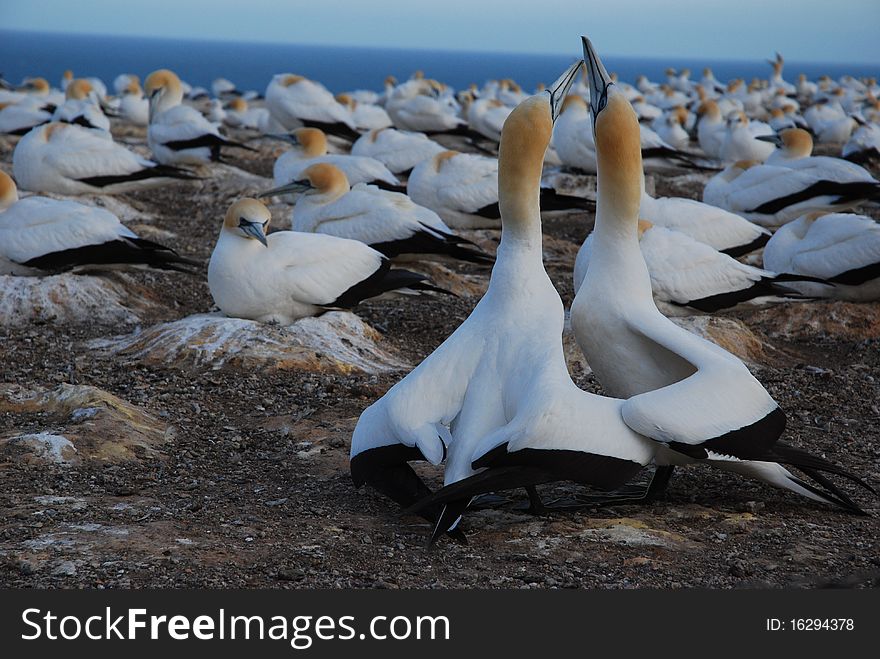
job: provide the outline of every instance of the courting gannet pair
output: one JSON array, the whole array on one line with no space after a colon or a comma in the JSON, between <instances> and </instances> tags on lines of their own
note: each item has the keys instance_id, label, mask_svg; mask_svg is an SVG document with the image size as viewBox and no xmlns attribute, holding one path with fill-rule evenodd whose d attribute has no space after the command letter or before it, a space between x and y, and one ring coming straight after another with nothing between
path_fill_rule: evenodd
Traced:
<instances>
[{"instance_id":1,"label":"courting gannet pair","mask_svg":"<svg viewBox=\"0 0 880 659\"><path fill-rule=\"evenodd\" d=\"M279 231L267 235L272 213L258 200L246 198L233 203L227 212L208 267L208 284L215 303L227 316L288 325L301 318L318 315L332 309L351 309L364 300L397 291L412 294L428 291L447 292L428 283L425 276L405 270L391 268L387 258L361 242L321 234Z\"/></svg>"},{"instance_id":2,"label":"courting gannet pair","mask_svg":"<svg viewBox=\"0 0 880 659\"><path fill-rule=\"evenodd\" d=\"M590 62L593 107L599 163L598 254L589 267L595 271L578 293L572 317L579 316L578 340L591 344L587 354L607 389L628 390L629 401L586 394L572 384L566 369L561 343L562 303L543 269L538 194L542 160L554 112L548 117L547 96L531 97L512 113L502 134L500 187L504 230L489 290L463 325L426 360L361 415L352 439L351 470L356 485L368 483L399 503L437 520L432 539L453 528L474 494L565 479L611 489L627 481L648 461L668 465L705 461L849 510L860 510L818 471L846 472L824 461L775 443L784 426L784 415L739 360L719 348L671 324L653 306L649 279L637 243L640 161L637 120L626 100L616 92L586 39L585 51ZM432 495L406 462L423 458L437 465L446 456L445 488ZM816 487L791 474L780 462L793 463L819 483ZM559 84L550 95L551 109L558 103ZM607 291L622 287L626 295L610 296Z\"/></svg>"},{"instance_id":3,"label":"courting gannet pair","mask_svg":"<svg viewBox=\"0 0 880 659\"><path fill-rule=\"evenodd\" d=\"M142 238L120 223L117 217L105 209L85 205L71 201L32 196L19 200L14 181L4 172L0 170L0 275L33 276L69 271L80 272L110 268L142 266L166 270L190 271L187 266L198 266L197 262L180 256L170 248Z\"/></svg>"}]
</instances>

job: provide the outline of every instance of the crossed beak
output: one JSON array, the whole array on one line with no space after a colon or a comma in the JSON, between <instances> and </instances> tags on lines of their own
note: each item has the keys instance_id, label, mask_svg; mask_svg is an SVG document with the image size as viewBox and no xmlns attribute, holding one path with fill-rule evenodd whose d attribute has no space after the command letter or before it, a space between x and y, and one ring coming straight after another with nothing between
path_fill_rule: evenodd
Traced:
<instances>
[{"instance_id":1,"label":"crossed beak","mask_svg":"<svg viewBox=\"0 0 880 659\"><path fill-rule=\"evenodd\" d=\"M547 91L550 95L551 115L554 122L559 116L565 98L583 64L583 60L577 60L556 80Z\"/></svg>"}]
</instances>

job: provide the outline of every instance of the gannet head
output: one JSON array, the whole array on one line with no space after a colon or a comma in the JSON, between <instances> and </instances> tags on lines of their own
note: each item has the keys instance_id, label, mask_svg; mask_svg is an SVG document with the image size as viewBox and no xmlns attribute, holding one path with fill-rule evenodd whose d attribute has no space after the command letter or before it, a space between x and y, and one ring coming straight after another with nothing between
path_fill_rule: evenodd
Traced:
<instances>
[{"instance_id":1,"label":"gannet head","mask_svg":"<svg viewBox=\"0 0 880 659\"><path fill-rule=\"evenodd\" d=\"M784 151L784 155L789 158L803 158L808 157L812 154L813 142L812 138L806 130L798 128L789 128L781 131L778 134L757 136L757 139L774 144Z\"/></svg>"},{"instance_id":2,"label":"gannet head","mask_svg":"<svg viewBox=\"0 0 880 659\"><path fill-rule=\"evenodd\" d=\"M286 74L281 77L280 82L284 87L289 87L297 84L306 79L303 76L294 74Z\"/></svg>"},{"instance_id":3,"label":"gannet head","mask_svg":"<svg viewBox=\"0 0 880 659\"><path fill-rule=\"evenodd\" d=\"M82 79L75 79L69 83L65 92L65 99L84 100L90 97L94 90L92 85L88 80Z\"/></svg>"},{"instance_id":4,"label":"gannet head","mask_svg":"<svg viewBox=\"0 0 880 659\"><path fill-rule=\"evenodd\" d=\"M123 93L133 95L140 97L143 93L140 84L139 79L136 75L131 75Z\"/></svg>"},{"instance_id":5,"label":"gannet head","mask_svg":"<svg viewBox=\"0 0 880 659\"><path fill-rule=\"evenodd\" d=\"M385 87L392 87L397 85L399 83L398 82L395 76L390 75L385 78L384 83Z\"/></svg>"},{"instance_id":6,"label":"gannet head","mask_svg":"<svg viewBox=\"0 0 880 659\"><path fill-rule=\"evenodd\" d=\"M50 87L48 82L45 78L39 77L33 78L26 78L23 82L21 89L25 91L39 95L45 95L49 93Z\"/></svg>"},{"instance_id":7,"label":"gannet head","mask_svg":"<svg viewBox=\"0 0 880 659\"><path fill-rule=\"evenodd\" d=\"M350 95L346 93L341 93L335 96L335 100L340 104L346 107L351 111L355 110L357 106L357 102Z\"/></svg>"},{"instance_id":8,"label":"gannet head","mask_svg":"<svg viewBox=\"0 0 880 659\"><path fill-rule=\"evenodd\" d=\"M160 69L150 74L145 80L144 89L149 101L150 118L165 110L180 104L183 99L183 91L180 79L173 71L166 69Z\"/></svg>"},{"instance_id":9,"label":"gannet head","mask_svg":"<svg viewBox=\"0 0 880 659\"><path fill-rule=\"evenodd\" d=\"M435 170L438 174L441 171L445 163L459 154L460 152L452 150L448 150L439 153L433 157L433 162Z\"/></svg>"},{"instance_id":10,"label":"gannet head","mask_svg":"<svg viewBox=\"0 0 880 659\"><path fill-rule=\"evenodd\" d=\"M299 178L287 184L261 193L258 197L263 198L270 196L286 194L329 195L334 198L338 197L350 190L350 184L344 172L334 165L327 163L318 163L307 168L301 173Z\"/></svg>"},{"instance_id":11,"label":"gannet head","mask_svg":"<svg viewBox=\"0 0 880 659\"><path fill-rule=\"evenodd\" d=\"M634 222L637 218L641 197L641 178L643 174L641 154L641 140L637 115L625 97L610 80L604 67L592 44L586 37L582 37L584 56L589 73L594 140L596 145L600 198L604 204L609 204L615 208L614 214L625 220Z\"/></svg>"},{"instance_id":12,"label":"gannet head","mask_svg":"<svg viewBox=\"0 0 880 659\"><path fill-rule=\"evenodd\" d=\"M0 171L0 210L4 210L13 204L18 200L17 188L13 180L8 174L1 170Z\"/></svg>"},{"instance_id":13,"label":"gannet head","mask_svg":"<svg viewBox=\"0 0 880 659\"><path fill-rule=\"evenodd\" d=\"M267 247L268 245L266 233L271 221L271 213L265 205L256 199L250 198L244 198L237 201L228 209L224 221L223 230L238 237L249 240L257 240Z\"/></svg>"},{"instance_id":14,"label":"gannet head","mask_svg":"<svg viewBox=\"0 0 880 659\"><path fill-rule=\"evenodd\" d=\"M244 98L240 97L235 97L229 101L228 106L229 109L235 112L242 113L248 111L248 103Z\"/></svg>"}]
</instances>

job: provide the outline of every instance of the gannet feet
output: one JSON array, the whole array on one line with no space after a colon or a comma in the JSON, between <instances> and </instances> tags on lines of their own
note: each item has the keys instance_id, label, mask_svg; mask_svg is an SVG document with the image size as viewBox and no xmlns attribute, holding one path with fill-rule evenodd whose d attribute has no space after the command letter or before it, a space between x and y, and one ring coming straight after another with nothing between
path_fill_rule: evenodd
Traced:
<instances>
[{"instance_id":1,"label":"gannet feet","mask_svg":"<svg viewBox=\"0 0 880 659\"><path fill-rule=\"evenodd\" d=\"M560 498L543 505L545 512L575 511L598 507L625 505L648 504L661 498L665 492L674 470L674 466L665 466L656 468L651 480L647 486L627 485L607 493L586 495L578 495Z\"/></svg>"}]
</instances>

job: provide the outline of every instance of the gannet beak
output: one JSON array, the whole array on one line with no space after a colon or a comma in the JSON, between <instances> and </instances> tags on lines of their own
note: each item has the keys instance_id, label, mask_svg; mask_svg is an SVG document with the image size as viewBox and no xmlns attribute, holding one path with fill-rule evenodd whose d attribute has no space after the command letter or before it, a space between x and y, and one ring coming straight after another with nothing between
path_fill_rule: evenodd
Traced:
<instances>
[{"instance_id":1,"label":"gannet beak","mask_svg":"<svg viewBox=\"0 0 880 659\"><path fill-rule=\"evenodd\" d=\"M290 193L295 194L304 193L314 188L307 179L303 180L293 181L288 184L274 188L259 194L257 198L263 198Z\"/></svg>"},{"instance_id":2,"label":"gannet beak","mask_svg":"<svg viewBox=\"0 0 880 659\"><path fill-rule=\"evenodd\" d=\"M772 134L768 135L764 135L756 136L756 139L773 144L777 147L782 148L783 144L782 138L777 134Z\"/></svg>"},{"instance_id":3,"label":"gannet beak","mask_svg":"<svg viewBox=\"0 0 880 659\"><path fill-rule=\"evenodd\" d=\"M549 89L551 109L551 115L554 122L560 114L562 105L567 94L583 64L583 60L577 60L565 71Z\"/></svg>"},{"instance_id":4,"label":"gannet beak","mask_svg":"<svg viewBox=\"0 0 880 659\"><path fill-rule=\"evenodd\" d=\"M252 222L242 219L239 223L239 228L246 234L260 241L264 246L268 247L267 238L263 229L263 225L259 222Z\"/></svg>"},{"instance_id":5,"label":"gannet beak","mask_svg":"<svg viewBox=\"0 0 880 659\"><path fill-rule=\"evenodd\" d=\"M594 125L598 113L602 111L607 103L607 97L608 89L613 83L605 68L588 38L582 36L582 43L584 55L584 59L587 69L590 87L590 102Z\"/></svg>"},{"instance_id":6,"label":"gannet beak","mask_svg":"<svg viewBox=\"0 0 880 659\"><path fill-rule=\"evenodd\" d=\"M264 136L267 138L272 139L289 143L296 145L300 143L298 139L295 135L288 133L283 134L268 134Z\"/></svg>"}]
</instances>

